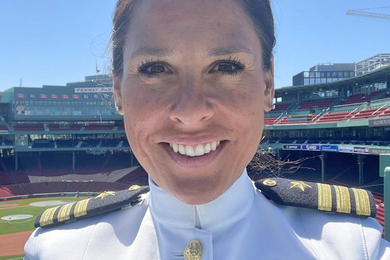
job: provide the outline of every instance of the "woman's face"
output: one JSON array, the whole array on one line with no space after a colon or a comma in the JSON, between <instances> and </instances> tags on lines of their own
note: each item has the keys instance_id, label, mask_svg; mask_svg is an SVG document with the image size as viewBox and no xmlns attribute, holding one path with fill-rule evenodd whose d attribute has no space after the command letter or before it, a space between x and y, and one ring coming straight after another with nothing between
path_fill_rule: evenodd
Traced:
<instances>
[{"instance_id":1,"label":"woman's face","mask_svg":"<svg viewBox=\"0 0 390 260\"><path fill-rule=\"evenodd\" d=\"M115 95L118 106L122 106L127 136L134 154L156 184L183 202L190 204L200 204L212 201L226 191L238 178L255 153L262 135L263 123L263 112L271 107L273 95L273 68L265 73L262 68L262 48L257 35L249 19L239 5L230 0L202 0L194 1L172 0L147 0L141 2L137 7L132 18L124 47L123 77L115 79Z\"/></svg>"}]
</instances>

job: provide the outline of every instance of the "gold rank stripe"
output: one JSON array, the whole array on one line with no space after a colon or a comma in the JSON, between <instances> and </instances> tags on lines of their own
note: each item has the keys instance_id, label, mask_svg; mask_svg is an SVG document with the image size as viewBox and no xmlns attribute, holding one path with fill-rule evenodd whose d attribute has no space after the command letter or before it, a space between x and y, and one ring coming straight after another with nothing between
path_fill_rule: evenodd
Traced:
<instances>
[{"instance_id":1,"label":"gold rank stripe","mask_svg":"<svg viewBox=\"0 0 390 260\"><path fill-rule=\"evenodd\" d=\"M318 191L318 209L324 211L331 211L332 209L332 201L331 186L327 184L317 183Z\"/></svg>"},{"instance_id":2,"label":"gold rank stripe","mask_svg":"<svg viewBox=\"0 0 390 260\"><path fill-rule=\"evenodd\" d=\"M356 214L358 215L365 216L369 216L371 215L371 211L369 197L367 191L362 189L358 189L352 188L355 197L356 209Z\"/></svg>"},{"instance_id":3,"label":"gold rank stripe","mask_svg":"<svg viewBox=\"0 0 390 260\"><path fill-rule=\"evenodd\" d=\"M84 199L86 200L82 200L78 202L77 201L74 211L74 216L77 217L83 216L87 214L87 206L90 199Z\"/></svg>"},{"instance_id":4,"label":"gold rank stripe","mask_svg":"<svg viewBox=\"0 0 390 260\"><path fill-rule=\"evenodd\" d=\"M53 224L54 215L55 211L60 207L58 205L58 207L46 209L42 215L40 219L40 226L44 226L48 225Z\"/></svg>"},{"instance_id":5,"label":"gold rank stripe","mask_svg":"<svg viewBox=\"0 0 390 260\"><path fill-rule=\"evenodd\" d=\"M334 185L333 187L335 188L336 200L337 207L336 211L338 212L345 213L351 213L351 202L350 198L349 189L346 187Z\"/></svg>"},{"instance_id":6,"label":"gold rank stripe","mask_svg":"<svg viewBox=\"0 0 390 260\"><path fill-rule=\"evenodd\" d=\"M72 203L66 204L62 206L61 207L59 211L58 216L57 215L58 222L62 222L70 219L70 211L72 207L76 202Z\"/></svg>"}]
</instances>

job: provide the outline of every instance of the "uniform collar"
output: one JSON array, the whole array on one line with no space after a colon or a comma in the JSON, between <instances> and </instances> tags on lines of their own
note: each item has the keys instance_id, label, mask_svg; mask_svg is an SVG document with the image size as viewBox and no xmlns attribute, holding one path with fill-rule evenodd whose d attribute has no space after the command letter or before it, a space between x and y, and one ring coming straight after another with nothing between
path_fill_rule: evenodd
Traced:
<instances>
[{"instance_id":1,"label":"uniform collar","mask_svg":"<svg viewBox=\"0 0 390 260\"><path fill-rule=\"evenodd\" d=\"M253 184L247 174L245 169L242 174L230 188L223 194L216 199L206 204L194 205L185 204L166 192L158 186L149 178L150 192L150 210L155 221L164 225L175 226L179 228L194 228L199 227L203 230L211 232L215 232L224 228L234 223L244 217L250 210L254 199L255 193Z\"/></svg>"}]
</instances>

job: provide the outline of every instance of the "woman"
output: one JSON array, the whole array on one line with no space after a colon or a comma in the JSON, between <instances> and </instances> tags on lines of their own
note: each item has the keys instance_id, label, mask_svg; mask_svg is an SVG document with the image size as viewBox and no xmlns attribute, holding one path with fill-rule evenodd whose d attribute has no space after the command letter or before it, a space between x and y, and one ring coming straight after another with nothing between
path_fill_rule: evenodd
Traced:
<instances>
[{"instance_id":1,"label":"woman","mask_svg":"<svg viewBox=\"0 0 390 260\"><path fill-rule=\"evenodd\" d=\"M26 245L26 259L265 259L390 259L389 243L381 239L380 226L373 218L350 217L345 214L330 215L316 210L276 205L264 196L268 190L275 189L313 198L310 192L320 190L311 184L291 181L291 187L285 188L287 180L267 180L259 184L265 191L259 191L248 178L245 169L257 149L263 131L264 111L271 110L274 90L272 49L275 41L272 15L269 0L145 0L139 1L124 0L118 2L114 19L113 44L113 69L115 98L119 113L123 114L128 140L136 157L149 175L150 192L133 201L139 194L128 193L133 207L95 216L87 213L94 203L122 198L123 193L105 193L83 205L77 204L48 211L39 217L41 226L65 222L63 212L69 210L67 217L81 220L72 223L37 229Z\"/></svg>"}]
</instances>

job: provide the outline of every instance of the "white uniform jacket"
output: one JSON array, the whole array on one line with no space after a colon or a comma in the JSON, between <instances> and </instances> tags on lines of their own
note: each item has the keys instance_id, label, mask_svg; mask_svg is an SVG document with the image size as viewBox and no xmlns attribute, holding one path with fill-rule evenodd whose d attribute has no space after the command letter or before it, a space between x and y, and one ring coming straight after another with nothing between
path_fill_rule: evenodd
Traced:
<instances>
[{"instance_id":1,"label":"white uniform jacket","mask_svg":"<svg viewBox=\"0 0 390 260\"><path fill-rule=\"evenodd\" d=\"M330 214L314 210L285 206L279 206L268 200L253 184L245 170L240 178L220 197L207 204L193 206L182 203L155 185L150 180L150 193L143 195L142 203L126 209L53 227L39 228L33 233L25 246L26 260L32 259L53 260L70 259L74 260L119 259L143 260L164 259L183 259L183 252L188 242L195 239L202 243L203 253L202 260L248 260L252 259L267 260L310 260L314 259L329 260L369 260L390 259L390 243L381 238L381 227L375 219L354 217L340 214Z\"/></svg>"}]
</instances>

